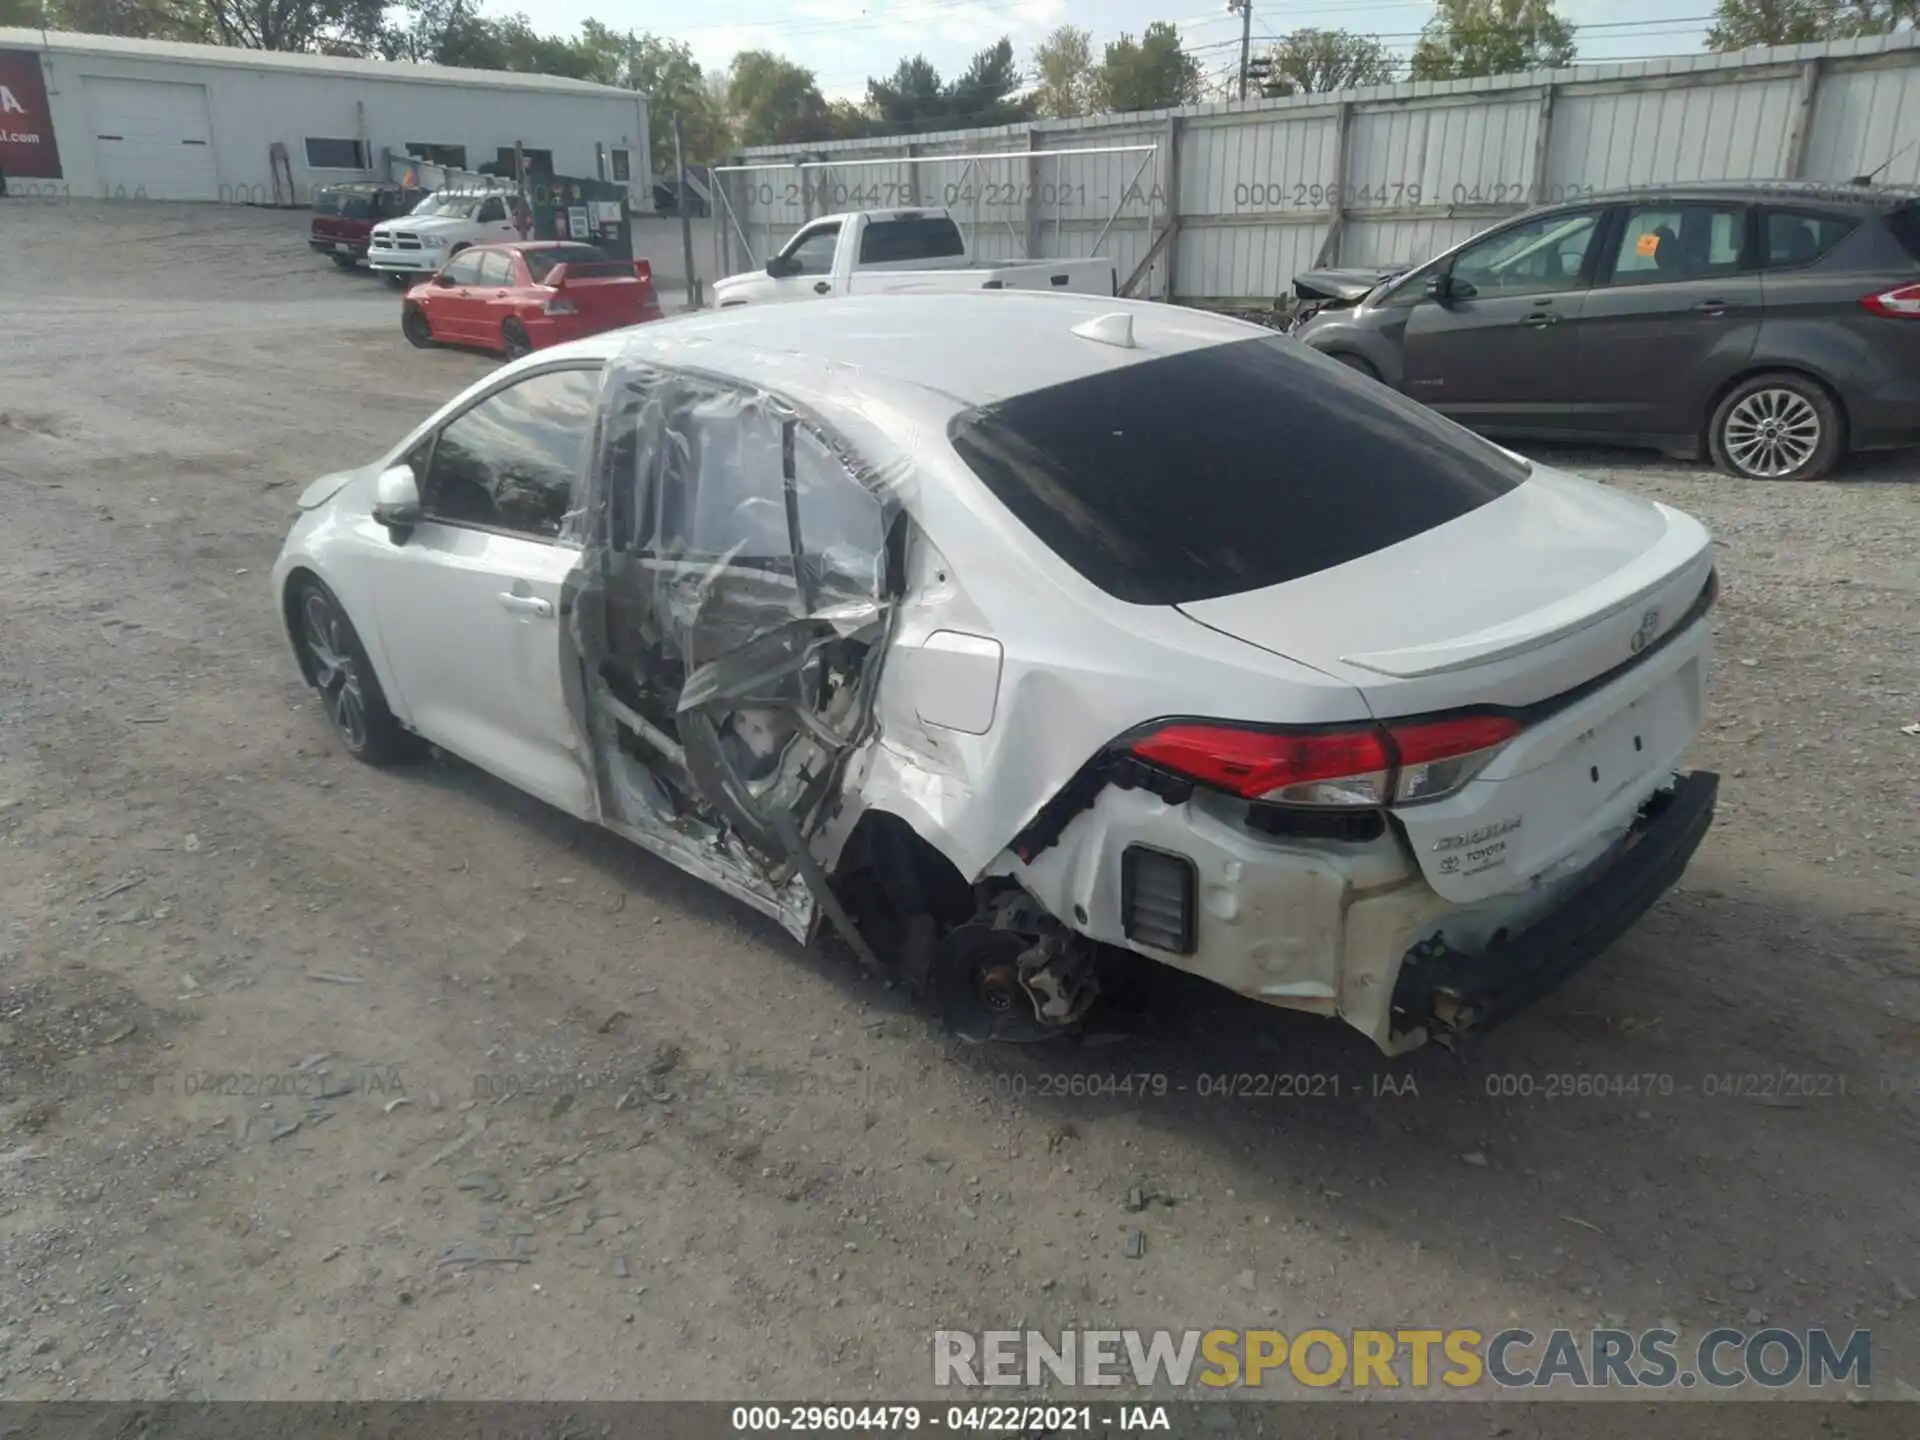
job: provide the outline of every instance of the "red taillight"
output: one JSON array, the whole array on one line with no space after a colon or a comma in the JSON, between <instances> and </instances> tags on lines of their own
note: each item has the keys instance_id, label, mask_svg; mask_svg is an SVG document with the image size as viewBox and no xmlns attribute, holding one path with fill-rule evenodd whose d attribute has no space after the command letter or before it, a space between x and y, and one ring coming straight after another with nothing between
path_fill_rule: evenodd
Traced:
<instances>
[{"instance_id":1,"label":"red taillight","mask_svg":"<svg viewBox=\"0 0 1920 1440\"><path fill-rule=\"evenodd\" d=\"M1520 723L1506 716L1472 714L1387 725L1340 726L1308 731L1270 731L1187 721L1162 727L1129 744L1132 755L1200 783L1248 799L1292 804L1377 806L1431 800L1455 792L1482 769L1498 749L1522 731Z\"/></svg>"},{"instance_id":2,"label":"red taillight","mask_svg":"<svg viewBox=\"0 0 1920 1440\"><path fill-rule=\"evenodd\" d=\"M1895 318L1920 318L1920 283L1862 297L1860 304L1874 313Z\"/></svg>"},{"instance_id":3,"label":"red taillight","mask_svg":"<svg viewBox=\"0 0 1920 1440\"><path fill-rule=\"evenodd\" d=\"M1383 732L1375 725L1310 732L1267 732L1203 724L1175 724L1152 733L1129 747L1136 756L1199 782L1253 800L1290 788L1378 775L1383 793L1386 774L1391 767Z\"/></svg>"}]
</instances>

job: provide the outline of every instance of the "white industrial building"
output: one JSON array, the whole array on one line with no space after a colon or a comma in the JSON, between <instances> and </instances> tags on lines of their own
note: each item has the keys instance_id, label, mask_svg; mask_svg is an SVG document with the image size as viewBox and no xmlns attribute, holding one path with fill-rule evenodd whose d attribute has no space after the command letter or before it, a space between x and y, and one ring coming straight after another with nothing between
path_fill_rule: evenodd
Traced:
<instances>
[{"instance_id":1,"label":"white industrial building","mask_svg":"<svg viewBox=\"0 0 1920 1440\"><path fill-rule=\"evenodd\" d=\"M411 156L463 171L507 160L521 147L529 171L626 183L636 212L652 211L646 100L633 91L556 77L0 27L0 168L11 188L85 197L298 205L308 203L315 188L352 179L389 178L393 162Z\"/></svg>"}]
</instances>

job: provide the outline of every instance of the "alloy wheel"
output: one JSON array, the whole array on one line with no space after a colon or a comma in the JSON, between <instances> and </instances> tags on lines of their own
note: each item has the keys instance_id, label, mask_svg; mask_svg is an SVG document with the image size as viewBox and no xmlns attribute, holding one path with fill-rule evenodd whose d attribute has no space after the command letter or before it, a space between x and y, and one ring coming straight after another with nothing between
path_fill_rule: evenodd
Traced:
<instances>
[{"instance_id":1,"label":"alloy wheel","mask_svg":"<svg viewBox=\"0 0 1920 1440\"><path fill-rule=\"evenodd\" d=\"M1781 386L1758 390L1737 402L1724 423L1724 445L1728 457L1740 471L1759 478L1780 478L1800 470L1815 456L1822 439L1822 422L1814 406L1801 394Z\"/></svg>"},{"instance_id":2,"label":"alloy wheel","mask_svg":"<svg viewBox=\"0 0 1920 1440\"><path fill-rule=\"evenodd\" d=\"M304 641L327 714L341 738L356 754L367 747L368 723L366 701L358 669L351 652L346 623L326 596L316 591L309 591L302 606Z\"/></svg>"}]
</instances>

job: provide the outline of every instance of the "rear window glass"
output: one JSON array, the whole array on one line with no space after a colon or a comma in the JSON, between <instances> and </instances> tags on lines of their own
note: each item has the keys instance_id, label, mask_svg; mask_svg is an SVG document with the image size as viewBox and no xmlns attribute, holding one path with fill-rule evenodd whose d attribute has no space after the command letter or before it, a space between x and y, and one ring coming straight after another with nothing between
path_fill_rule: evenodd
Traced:
<instances>
[{"instance_id":1,"label":"rear window glass","mask_svg":"<svg viewBox=\"0 0 1920 1440\"><path fill-rule=\"evenodd\" d=\"M862 233L859 260L863 264L879 264L965 256L965 247L957 225L948 217L937 216L905 219L870 221Z\"/></svg>"},{"instance_id":2,"label":"rear window glass","mask_svg":"<svg viewBox=\"0 0 1920 1440\"><path fill-rule=\"evenodd\" d=\"M1001 503L1081 576L1119 600L1151 606L1190 602L1277 585L1342 564L1447 523L1510 491L1527 478L1528 465L1384 386L1280 337L1251 339L1141 363L1020 396L958 417L949 433L957 451Z\"/></svg>"},{"instance_id":3,"label":"rear window glass","mask_svg":"<svg viewBox=\"0 0 1920 1440\"><path fill-rule=\"evenodd\" d=\"M523 257L535 283L542 283L556 265L567 264L572 273L579 274L583 265L608 262L604 252L591 246L575 245L524 251ZM612 273L588 271L587 273Z\"/></svg>"},{"instance_id":4,"label":"rear window glass","mask_svg":"<svg viewBox=\"0 0 1920 1440\"><path fill-rule=\"evenodd\" d=\"M327 189L316 193L313 209L316 214L341 216L349 218L370 218L374 213L374 199L368 192Z\"/></svg>"},{"instance_id":5,"label":"rear window glass","mask_svg":"<svg viewBox=\"0 0 1920 1440\"><path fill-rule=\"evenodd\" d=\"M1916 262L1920 264L1920 200L1900 208L1887 216L1888 228Z\"/></svg>"},{"instance_id":6,"label":"rear window glass","mask_svg":"<svg viewBox=\"0 0 1920 1440\"><path fill-rule=\"evenodd\" d=\"M1773 268L1785 268L1812 263L1826 254L1855 228L1855 219L1828 212L1771 210L1766 215L1765 234L1766 265Z\"/></svg>"}]
</instances>

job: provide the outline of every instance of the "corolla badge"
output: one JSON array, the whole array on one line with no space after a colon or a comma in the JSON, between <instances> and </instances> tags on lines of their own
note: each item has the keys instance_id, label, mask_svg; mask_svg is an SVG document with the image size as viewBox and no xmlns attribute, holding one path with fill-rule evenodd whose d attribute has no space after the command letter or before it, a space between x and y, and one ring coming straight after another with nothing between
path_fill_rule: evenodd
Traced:
<instances>
[{"instance_id":1,"label":"corolla badge","mask_svg":"<svg viewBox=\"0 0 1920 1440\"><path fill-rule=\"evenodd\" d=\"M1638 627L1630 639L1630 652L1638 655L1657 634L1661 612L1657 607L1645 610Z\"/></svg>"}]
</instances>

